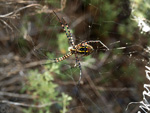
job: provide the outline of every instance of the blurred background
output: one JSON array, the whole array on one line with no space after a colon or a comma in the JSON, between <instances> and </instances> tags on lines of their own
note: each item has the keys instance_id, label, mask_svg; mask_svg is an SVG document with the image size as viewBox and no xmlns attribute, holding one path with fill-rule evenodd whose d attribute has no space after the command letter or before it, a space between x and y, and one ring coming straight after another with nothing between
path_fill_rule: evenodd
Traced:
<instances>
[{"instance_id":1,"label":"blurred background","mask_svg":"<svg viewBox=\"0 0 150 113\"><path fill-rule=\"evenodd\" d=\"M140 104L132 104L128 106L129 102L138 102L143 100L144 84L149 83L145 73L146 68L144 67L149 65L149 42L149 35L150 1L146 0L94 0L7 0L9 1L0 0L0 81L0 113L135 113L138 111L144 112L139 107ZM70 45L58 19L57 16L62 20L63 18L67 23L72 32L75 45L83 41L96 40L102 41L109 49L108 50L100 44L92 44L94 51L90 56L79 56L82 69L82 78L79 86L77 85L80 75L80 68L74 66L76 62L74 55L59 63L52 63L52 59L60 57L68 53L68 48Z\"/></svg>"}]
</instances>

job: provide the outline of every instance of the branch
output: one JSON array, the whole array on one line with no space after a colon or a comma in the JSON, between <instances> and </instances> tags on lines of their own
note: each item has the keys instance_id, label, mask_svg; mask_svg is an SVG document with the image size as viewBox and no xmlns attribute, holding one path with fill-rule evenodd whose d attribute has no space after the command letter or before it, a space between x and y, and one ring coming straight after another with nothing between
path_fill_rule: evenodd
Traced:
<instances>
[{"instance_id":1,"label":"branch","mask_svg":"<svg viewBox=\"0 0 150 113\"><path fill-rule=\"evenodd\" d=\"M0 91L0 95L5 96L15 97L20 98L24 98L31 99L35 99L36 97L24 94L18 94L14 93L4 92Z\"/></svg>"},{"instance_id":2,"label":"branch","mask_svg":"<svg viewBox=\"0 0 150 113\"><path fill-rule=\"evenodd\" d=\"M40 6L41 8L41 5L39 4L32 4L25 6L18 9L12 12L2 15L0 15L0 18L11 18L15 16L16 14L22 10L23 10L30 7L36 6Z\"/></svg>"},{"instance_id":3,"label":"branch","mask_svg":"<svg viewBox=\"0 0 150 113\"><path fill-rule=\"evenodd\" d=\"M5 100L1 100L3 101L0 101L2 103L4 103L17 106L21 106L28 107L41 108L48 106L52 106L50 105L58 103L59 102L52 102L44 104L37 105L33 104L28 104L15 102Z\"/></svg>"}]
</instances>

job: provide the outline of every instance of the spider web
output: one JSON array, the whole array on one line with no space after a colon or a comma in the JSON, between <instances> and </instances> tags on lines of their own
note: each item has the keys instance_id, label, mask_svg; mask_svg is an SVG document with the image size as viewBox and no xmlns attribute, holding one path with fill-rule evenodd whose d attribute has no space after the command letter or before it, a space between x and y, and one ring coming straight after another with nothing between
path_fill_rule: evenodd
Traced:
<instances>
[{"instance_id":1,"label":"spider web","mask_svg":"<svg viewBox=\"0 0 150 113\"><path fill-rule=\"evenodd\" d=\"M78 17L69 21L68 15L63 14L58 16L65 18L69 22L72 29L77 29L76 34L74 30L74 40L76 44L77 44L85 40L98 40L105 41L107 46L111 50L107 51L102 45L92 45L95 49L94 53L87 57L80 57L81 64L83 69L83 75L82 80L83 84L78 89L76 85L71 88L76 91L73 96L81 103L74 108L70 108L70 112L75 112L79 108L85 112L102 112L106 113L111 111L116 113L114 106L116 106L117 112L125 112L125 109L130 101L138 101L142 93L137 93L140 94L135 97L137 92L135 91L138 87L136 84L141 82L140 74L144 74L144 70L142 67L148 63L147 52L143 50L147 49L145 45L143 45L145 40L146 39L142 40L143 36L140 35L140 30L136 39L132 36L127 36L136 33L131 30L131 31L126 28L126 23L123 23L122 20L118 22L110 19L101 19L104 15L100 13L100 18L100 22L96 21L98 11L103 9L91 3L87 5L91 8L87 15L86 11L83 15ZM79 70L77 67L74 71L71 67L75 64L75 59L72 57L69 63L61 63L68 67L69 72L66 75L70 77L68 85L71 81L77 83L79 76ZM129 15L130 10L125 12L122 8L124 15L120 14L118 18L122 19ZM117 30L109 28L104 29L102 28L106 26L113 26L118 27L119 30L125 30L125 32L123 31L118 32ZM140 63L141 65L140 70L143 70L143 72L139 71L137 68ZM94 32L100 32L96 37ZM78 23L83 17L83 22ZM109 37L108 39L104 39L101 37ZM63 51L63 47L59 47L61 51ZM128 109L130 112L135 109ZM132 17L129 17L130 21L132 21ZM128 3L121 3L126 5ZM62 36L57 38L63 38ZM78 75L77 77L73 74ZM57 25L59 26L59 21ZM85 19L88 18L89 20ZM91 16L92 14L93 18ZM62 39L57 39L60 40Z\"/></svg>"},{"instance_id":2,"label":"spider web","mask_svg":"<svg viewBox=\"0 0 150 113\"><path fill-rule=\"evenodd\" d=\"M100 44L91 44L94 48L94 52L90 55L85 57L79 56L82 68L82 78L80 86L77 85L80 71L78 66L74 66L76 61L74 55L59 63L55 64L51 63L52 59L65 55L68 51L69 44L66 36L61 27L61 25L56 17L53 13L47 14L45 11L43 15L29 13L28 9L26 14L30 14L29 18L23 15L21 21L17 22L13 20L7 20L8 26L2 19L2 23L7 27L1 35L4 33L12 37L8 41L16 39L17 44L14 44L12 49L5 53L1 48L2 54L9 54L7 59L11 59L10 61L4 60L5 65L12 61L11 57L15 62L19 61L22 63L30 63L26 66L31 66L32 62L42 61L43 62L49 62L49 67L58 66L59 74L56 70L53 73L55 83L59 83L58 89L62 92L65 92L73 98L67 108L69 113L125 113L123 112L134 113L139 111L144 112L140 109L138 104L127 105L131 102L138 102L142 100L142 93L144 89L143 84L149 83L145 76L145 65L149 65L149 30L148 11L142 18L138 11L145 11L142 2L143 9L137 9L137 0L131 1L122 1L122 2L115 0L115 2L111 1L96 0L92 1L83 1L75 0L73 1L68 1L63 12L57 12L59 18L63 17L71 29L75 43L77 44L83 41L96 40L102 41L109 49L108 50ZM14 80L19 80L20 75L25 77L27 70L22 70L16 67L19 70L17 74L9 74L12 75L18 75ZM50 1L43 2L46 6L51 5L54 7L60 6L60 1L53 2L55 1ZM10 81L2 82L1 86L5 87L6 90L10 88L6 86L13 81L9 76ZM37 68L43 73L44 65L40 62ZM2 39L2 47L6 47L5 43ZM7 70L3 69L1 73L6 71L8 75ZM1 56L2 60L7 55ZM18 98L12 98L15 100L20 101ZM4 74L2 80L6 79ZM0 107L1 112L4 107ZM19 85L16 84L13 86L17 87ZM11 72L14 73L14 67ZM1 87L1 91L5 90ZM15 49L16 46L20 49ZM15 91L8 90L14 93ZM15 38L21 36L22 38ZM18 26L22 24L22 27ZM26 41L22 41L23 38ZM19 60L23 58L23 61ZM126 109L128 105L128 109Z\"/></svg>"}]
</instances>

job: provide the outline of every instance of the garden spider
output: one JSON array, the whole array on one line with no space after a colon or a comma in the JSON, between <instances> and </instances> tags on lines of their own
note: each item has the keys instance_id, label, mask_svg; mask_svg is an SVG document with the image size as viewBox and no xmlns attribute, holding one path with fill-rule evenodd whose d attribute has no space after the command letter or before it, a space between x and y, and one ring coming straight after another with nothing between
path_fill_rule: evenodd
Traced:
<instances>
[{"instance_id":1,"label":"garden spider","mask_svg":"<svg viewBox=\"0 0 150 113\"><path fill-rule=\"evenodd\" d=\"M94 49L90 43L98 43L102 44L105 48L107 48L108 51L110 49L99 40L96 40L84 41L76 45L75 45L72 35L72 33L71 33L67 23L66 22L62 17L63 23L54 11L54 13L58 19L61 24L61 26L66 34L67 37L71 45L72 46L68 48L69 53L61 57L57 58L54 59L55 64L56 63L62 61L66 59L72 55L74 54L76 59L76 65L78 65L80 70L80 75L78 83L79 85L82 77L82 71L81 64L79 60L78 55L87 56L91 54L94 50ZM65 28L66 26L67 30Z\"/></svg>"}]
</instances>

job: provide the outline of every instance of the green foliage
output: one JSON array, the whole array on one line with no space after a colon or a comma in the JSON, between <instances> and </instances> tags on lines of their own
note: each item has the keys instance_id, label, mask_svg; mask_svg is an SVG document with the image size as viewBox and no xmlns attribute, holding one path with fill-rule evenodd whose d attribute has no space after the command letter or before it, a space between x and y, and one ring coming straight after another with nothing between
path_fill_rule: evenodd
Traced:
<instances>
[{"instance_id":1,"label":"green foliage","mask_svg":"<svg viewBox=\"0 0 150 113\"><path fill-rule=\"evenodd\" d=\"M132 14L137 17L144 18L145 18L149 19L150 15L149 13L150 11L150 1L148 0L131 0L131 7L133 10Z\"/></svg>"},{"instance_id":2,"label":"green foliage","mask_svg":"<svg viewBox=\"0 0 150 113\"><path fill-rule=\"evenodd\" d=\"M62 113L66 113L68 111L67 106L69 105L69 101L73 100L72 99L71 97L63 93L62 94L62 98L60 98L60 101L62 101L61 106L62 104L63 108L60 112Z\"/></svg>"},{"instance_id":3,"label":"green foliage","mask_svg":"<svg viewBox=\"0 0 150 113\"><path fill-rule=\"evenodd\" d=\"M123 53L122 49L116 48L118 49L114 49L113 52L114 55L122 55Z\"/></svg>"},{"instance_id":4,"label":"green foliage","mask_svg":"<svg viewBox=\"0 0 150 113\"><path fill-rule=\"evenodd\" d=\"M67 64L67 60L66 60L56 63L48 65L46 65L46 67L52 70L54 70L53 68L55 68L55 72L57 75L58 78L59 76L59 79L64 80L62 81L67 80L68 80L69 76L73 73L70 73L73 71L70 65L65 65ZM48 58L53 59L51 58L55 58L57 57L53 54L47 53ZM66 70L64 71L60 69L64 67L68 68ZM51 63L51 59L50 62L48 59L47 63ZM63 56L62 54L61 56Z\"/></svg>"},{"instance_id":5,"label":"green foliage","mask_svg":"<svg viewBox=\"0 0 150 113\"><path fill-rule=\"evenodd\" d=\"M96 14L95 13L95 9L93 13L94 14L96 15L93 15L94 16L98 16L96 22L97 20L97 22L100 26L98 28L94 29L95 33L99 35L103 35L105 37L109 36L109 32L112 31L115 24L115 21L117 20L115 20L119 14L121 9L119 8L118 7L118 6L120 2L120 0L118 3L118 0L111 1L101 0L91 0L90 3L91 5L92 3L91 7L95 6L96 8L97 6L96 10L97 14Z\"/></svg>"},{"instance_id":6,"label":"green foliage","mask_svg":"<svg viewBox=\"0 0 150 113\"><path fill-rule=\"evenodd\" d=\"M55 80L53 78L53 73L55 73L60 74L59 65L53 64L51 65L49 65L45 66L44 74L43 72L42 74L37 70L33 70L29 71L28 76L27 78L28 82L24 88L23 90L28 92L34 96L38 98L33 101L37 104L42 105L48 104L48 106L41 108L37 110L37 108L33 108L25 109L24 112L27 113L35 113L33 112L40 113L51 113L50 105L51 107L53 104L57 104L63 108L61 111L62 113L66 113L67 112L67 108L66 108L69 104L70 99L71 101L71 97L66 94L62 93L62 97L60 96L60 92L55 89L59 86L51 81Z\"/></svg>"},{"instance_id":7,"label":"green foliage","mask_svg":"<svg viewBox=\"0 0 150 113\"><path fill-rule=\"evenodd\" d=\"M60 7L61 0L44 0L46 4L47 4L47 3L52 5L54 7Z\"/></svg>"},{"instance_id":8,"label":"green foliage","mask_svg":"<svg viewBox=\"0 0 150 113\"><path fill-rule=\"evenodd\" d=\"M99 56L100 61L105 55L105 53L100 53Z\"/></svg>"},{"instance_id":9,"label":"green foliage","mask_svg":"<svg viewBox=\"0 0 150 113\"><path fill-rule=\"evenodd\" d=\"M121 71L124 72L124 76L129 77L135 78L134 79L134 81L139 82L143 82L143 79L141 75L140 77L140 73L139 70L136 65L138 65L134 62L133 62L127 67L125 67L125 66L121 68Z\"/></svg>"},{"instance_id":10,"label":"green foliage","mask_svg":"<svg viewBox=\"0 0 150 113\"><path fill-rule=\"evenodd\" d=\"M131 21L130 15L131 9L130 2L127 0L128 1L112 0L86 0L86 1L84 0L85 4L89 7L91 14L94 18L95 19L94 22L95 24L97 21L97 26L93 27L93 34L97 34L97 36L100 36L106 38L110 37L113 35L110 33L114 32L117 34L121 35L124 38L131 40L133 40L133 34L136 27L137 29L137 25L136 23ZM148 12L146 9L146 7L149 7L148 2L144 4L142 3L147 2L143 0L139 0L142 5L139 4L136 2L133 4L137 6L137 4L138 4L138 8L140 8L145 10L142 12ZM137 0L131 0L134 1L139 1ZM141 14L145 14L146 13L141 13ZM148 15L150 14L148 13L147 13ZM144 7L141 7L142 6Z\"/></svg>"},{"instance_id":11,"label":"green foliage","mask_svg":"<svg viewBox=\"0 0 150 113\"><path fill-rule=\"evenodd\" d=\"M68 48L69 46L67 37L65 33L61 33L57 35L58 39L58 43L59 49L60 50L62 54L66 54L68 52Z\"/></svg>"},{"instance_id":12,"label":"green foliage","mask_svg":"<svg viewBox=\"0 0 150 113\"><path fill-rule=\"evenodd\" d=\"M17 43L19 52L21 55L26 55L29 51L30 49L26 40L22 38L19 38L18 41L18 45Z\"/></svg>"}]
</instances>

